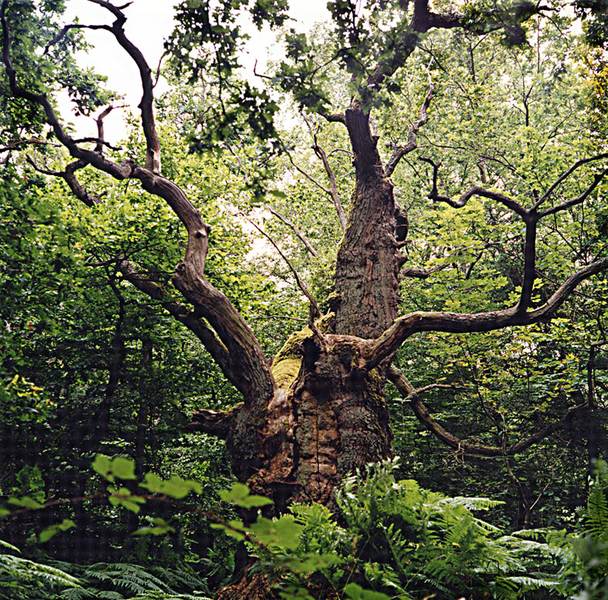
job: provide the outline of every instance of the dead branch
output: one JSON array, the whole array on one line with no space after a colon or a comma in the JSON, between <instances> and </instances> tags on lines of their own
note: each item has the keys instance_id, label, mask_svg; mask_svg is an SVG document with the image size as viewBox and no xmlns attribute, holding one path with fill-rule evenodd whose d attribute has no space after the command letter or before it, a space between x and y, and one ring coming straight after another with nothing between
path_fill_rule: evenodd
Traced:
<instances>
[{"instance_id":1,"label":"dead branch","mask_svg":"<svg viewBox=\"0 0 608 600\"><path fill-rule=\"evenodd\" d=\"M431 83L428 90L419 112L419 117L411 126L408 132L407 141L406 145L402 146L396 146L385 168L385 173L387 177L391 176L402 158L413 151L417 148L417 134L420 128L426 124L428 120L428 111L434 92L434 85Z\"/></svg>"},{"instance_id":2,"label":"dead branch","mask_svg":"<svg viewBox=\"0 0 608 600\"><path fill-rule=\"evenodd\" d=\"M270 206L268 209L271 214L272 214L291 229L305 247L308 252L314 257L318 255L316 251L310 242L304 234L300 230L297 226L283 215Z\"/></svg>"},{"instance_id":3,"label":"dead branch","mask_svg":"<svg viewBox=\"0 0 608 600\"><path fill-rule=\"evenodd\" d=\"M418 419L433 435L446 444L460 452L471 455L488 457L509 456L518 454L526 450L560 428L578 411L586 407L586 403L572 407L568 410L561 420L547 425L525 438L516 443L506 447L477 444L472 444L456 436L447 430L434 419L420 397L424 392L439 387L435 384L422 388L416 389L395 366L391 366L387 372L388 377L409 404Z\"/></svg>"},{"instance_id":4,"label":"dead branch","mask_svg":"<svg viewBox=\"0 0 608 600\"><path fill-rule=\"evenodd\" d=\"M248 221L258 232L268 240L291 271L298 286L304 295L308 300L312 308L311 315L311 322L322 315L318 304L299 275L296 269L271 236L251 219L242 213L239 213L241 217Z\"/></svg>"},{"instance_id":5,"label":"dead branch","mask_svg":"<svg viewBox=\"0 0 608 600\"><path fill-rule=\"evenodd\" d=\"M347 218L341 201L336 179L335 174L329 162L327 155L318 142L317 134L313 132L313 150L322 163L330 183L329 193L335 208L342 230L345 231L347 224Z\"/></svg>"}]
</instances>

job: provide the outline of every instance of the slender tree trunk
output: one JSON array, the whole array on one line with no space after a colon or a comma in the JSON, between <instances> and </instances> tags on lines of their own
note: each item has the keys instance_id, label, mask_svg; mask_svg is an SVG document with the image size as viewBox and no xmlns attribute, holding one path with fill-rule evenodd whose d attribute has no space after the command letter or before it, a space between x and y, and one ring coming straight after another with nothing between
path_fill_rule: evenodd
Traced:
<instances>
[{"instance_id":1,"label":"slender tree trunk","mask_svg":"<svg viewBox=\"0 0 608 600\"><path fill-rule=\"evenodd\" d=\"M135 439L135 459L136 473L138 478L142 478L147 466L146 444L148 439L149 417L151 401L150 395L151 389L153 350L153 346L152 341L148 338L143 338L142 343L141 364L140 383L139 387L140 395L140 403L137 418L137 425Z\"/></svg>"}]
</instances>

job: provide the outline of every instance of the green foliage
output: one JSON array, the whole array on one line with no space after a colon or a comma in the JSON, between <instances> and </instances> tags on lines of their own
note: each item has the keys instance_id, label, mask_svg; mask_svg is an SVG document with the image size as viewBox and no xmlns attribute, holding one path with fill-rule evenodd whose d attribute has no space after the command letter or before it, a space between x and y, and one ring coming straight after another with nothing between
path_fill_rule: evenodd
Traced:
<instances>
[{"instance_id":1,"label":"green foliage","mask_svg":"<svg viewBox=\"0 0 608 600\"><path fill-rule=\"evenodd\" d=\"M338 510L335 518L325 506L294 505L291 513L272 520L261 516L249 526L235 522L219 527L229 534L231 529L241 532L279 588L288 596L298 585L314 595L312 582L324 581L326 586L344 591L346 597L374 600L391 597L412 598L433 594L439 597L451 598L453 594L489 594L495 598L518 598L530 590L563 590L558 571L551 561L554 551L549 541L529 541L522 532L505 536L501 529L479 518L475 513L494 509L503 503L483 498L448 497L422 488L413 480L396 481L394 474L397 461L371 466L367 474L348 478L342 484L336 498Z\"/></svg>"},{"instance_id":2,"label":"green foliage","mask_svg":"<svg viewBox=\"0 0 608 600\"><path fill-rule=\"evenodd\" d=\"M68 531L75 526L75 522L70 519L64 519L61 523L50 525L40 532L39 537L39 542L44 543L48 541L56 535L62 532Z\"/></svg>"},{"instance_id":3,"label":"green foliage","mask_svg":"<svg viewBox=\"0 0 608 600\"><path fill-rule=\"evenodd\" d=\"M105 455L101 454L97 454L92 464L93 470L100 474L105 479L113 483L116 478L126 480L131 480L136 479L134 468L134 462L128 458L119 456L112 459Z\"/></svg>"},{"instance_id":4,"label":"green foliage","mask_svg":"<svg viewBox=\"0 0 608 600\"><path fill-rule=\"evenodd\" d=\"M80 580L58 568L45 565L26 559L5 554L0 554L0 599L5 600L30 600L35 597L44 598L45 596L50 599L60 591L66 588L77 588L80 584Z\"/></svg>"},{"instance_id":5,"label":"green foliage","mask_svg":"<svg viewBox=\"0 0 608 600\"><path fill-rule=\"evenodd\" d=\"M608 466L600 460L578 534L569 534L555 530L523 530L508 534L474 514L480 511L491 511L503 503L483 498L449 497L422 488L413 480L396 481L394 473L399 463L395 460L371 466L366 474L344 480L337 496L337 519L326 507L318 505L293 505L291 514L272 520L260 517L248 527L238 524L237 528L253 547L284 598L309 598L321 581L327 587L343 591L345 598L368 600L429 597L452 598L454 594L509 600L526 597L528 593L543 591L547 594L593 600L605 598L608 588Z\"/></svg>"},{"instance_id":6,"label":"green foliage","mask_svg":"<svg viewBox=\"0 0 608 600\"><path fill-rule=\"evenodd\" d=\"M87 600L91 599L114 600L204 600L209 598L206 583L187 570L154 568L147 569L138 565L123 563L99 563L84 567L62 563L52 566L8 555L0 554L0 600Z\"/></svg>"},{"instance_id":7,"label":"green foliage","mask_svg":"<svg viewBox=\"0 0 608 600\"><path fill-rule=\"evenodd\" d=\"M508 534L475 514L494 510L503 503L483 498L450 497L423 489L414 480L395 480L396 460L369 466L367 473L345 479L336 498L336 517L325 506L297 504L279 519L260 516L248 526L239 520L216 520L214 527L239 540L244 540L258 560L257 569L266 572L281 598L317 598L320 589L333 588L351 600L409 599L423 597L452 598L454 593L508 600L526 597L528 593L543 591L561 596L601 600L608 590L608 466L599 461L578 534L552 530L523 530ZM41 599L64 598L201 598L195 587L207 594L207 585L191 574L124 563L97 563L85 567L63 563L47 565L7 554L0 554L0 598L27 598L35 589ZM254 507L246 501L254 497L257 508L271 503L253 495L241 483L220 494L227 502L249 509ZM137 529L135 535L163 535L174 531L165 520L156 517L151 527ZM48 541L54 534L74 526L67 518L63 523L48 528L40 534L40 542ZM19 552L13 545L2 543L8 551ZM180 594L187 584L189 594Z\"/></svg>"},{"instance_id":8,"label":"green foliage","mask_svg":"<svg viewBox=\"0 0 608 600\"><path fill-rule=\"evenodd\" d=\"M389 391L396 447L403 454L402 481L387 464L344 482L334 508L295 504L288 514L272 518L272 502L238 483L218 493L231 483L223 442L181 431L197 408L226 409L241 400L195 339L123 280L117 266L126 257L168 288L183 242L179 224L162 199L147 195L135 181L114 183L87 168L78 172L84 185L99 192L104 203L91 209L74 202L61 181L45 181L12 151L3 152L0 191L0 445L6 449L0 481L3 552L0 563L0 598L200 598L209 591L192 571L157 571L185 560L221 587L235 564L233 539L244 543L286 598L313 598L326 588L350 598L488 596L503 598L548 594L598 599L606 597L608 499L602 462L577 535L551 529L503 532L533 524L573 528L582 499L593 438L605 453L605 371L596 371L597 406L568 421L556 437L519 456L488 462L445 451ZM527 206L578 158L606 150L606 58L585 46L569 11L533 19L529 2L460 2L468 31L414 33L410 24L414 2L330 0L331 20L308 35L291 28L284 37L286 54L271 68L271 89L262 89L243 79L239 66L248 17L256 27L287 25L285 0L185 0L177 4L176 29L169 42L172 90L156 103L163 154L163 174L179 183L212 227L206 275L247 319L270 357L307 320L306 308L286 266L230 214L234 208L254 215L274 237L327 311L341 229L324 191L325 170L310 146L309 129L328 154L346 210L352 190L352 160L346 132L308 113L346 107L354 95L374 110L380 153L387 156L416 117L430 77L436 89L427 124L418 132L418 153L441 162L440 186L453 195L477 183L507 191ZM425 333L404 347L396 359L417 384L454 383L455 389L428 392L435 418L465 439L505 445L557 420L588 394L589 347L607 327L607 278L597 277L560 309L559 318L528 329L462 337ZM430 172L408 157L393 175L399 203L408 213L411 231L403 251L409 266L437 269L429 279L403 281L401 310L488 311L516 301L521 279L521 225L505 210L479 198L459 210L427 201ZM64 3L58 0L10 0L8 16L13 38L11 52L20 82L36 93L66 90L78 114L89 114L111 99L100 77L77 66L74 56L88 46L78 29L59 38ZM538 276L533 302L541 303L576 266L606 253L606 188L600 184L583 207L559 215L539 232ZM4 74L0 83L0 145L10 147L44 131L41 111L7 94ZM605 46L606 2L578 0L573 4L588 41ZM287 92L307 114L306 127L293 118L280 144L292 154L277 157L276 115ZM588 164L558 190L554 202L580 195L598 168ZM278 385L290 385L302 361L290 348L272 367ZM143 159L142 135L131 132L120 150L105 149L118 162ZM69 157L48 143L29 150L39 163L62 169ZM316 248L313 258L286 223L265 213L267 204L298 226ZM380 60L393 75L379 88L366 85ZM45 566L39 552L84 563ZM253 523L234 514L243 508L250 519L258 507L264 512ZM449 15L453 4L435 1L432 9ZM69 506L48 499L91 498ZM408 69L399 69L400 60L410 53ZM159 502L165 509L160 518L152 514ZM110 561L145 561L146 567ZM27 558L13 556L19 546Z\"/></svg>"}]
</instances>

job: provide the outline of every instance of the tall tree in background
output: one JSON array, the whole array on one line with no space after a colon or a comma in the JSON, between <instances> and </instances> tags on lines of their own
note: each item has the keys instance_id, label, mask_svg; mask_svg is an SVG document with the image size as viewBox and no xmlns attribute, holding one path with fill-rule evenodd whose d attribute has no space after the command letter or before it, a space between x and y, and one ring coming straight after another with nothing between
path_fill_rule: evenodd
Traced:
<instances>
[{"instance_id":1,"label":"tall tree in background","mask_svg":"<svg viewBox=\"0 0 608 600\"><path fill-rule=\"evenodd\" d=\"M287 54L273 78L274 84L291 93L303 110L347 131L355 168L352 198L348 215L336 192L336 180L322 147L314 148L329 174L329 190L344 234L336 259L334 289L326 315L303 282L295 276L310 304L309 327L289 339L270 364L250 326L226 296L205 275L210 230L185 190L162 173L162 139L155 115L155 74L125 31L128 5L118 6L106 0L88 0L109 12L111 24L59 23L62 2L1 1L3 81L13 130L24 137L6 141L11 148L41 143L24 135L45 126L73 160L62 170L45 172L62 178L78 198L92 209L104 199L83 185L78 173L89 167L120 181L133 181L168 204L188 232L184 258L176 268L170 287L150 270L124 258L116 264L123 278L163 307L198 338L243 398L243 403L227 413L200 411L191 427L226 438L235 474L258 492L272 497L280 508L293 499L329 502L339 480L354 469L390 456L392 436L383 392L388 379L408 398L417 415L433 433L448 444L472 454L492 456L514 455L550 433L557 425L544 426L528 438L509 446L469 445L439 425L429 414L417 391L392 364L401 345L415 343L420 332L473 333L544 322L552 317L579 285L608 267L607 257L574 264L571 274L538 301L537 235L544 222L587 201L603 182L608 154L597 142L594 153L580 157L551 184L522 191L504 189L500 178L470 187L452 198L442 190L440 164L425 156L430 175L428 199L460 209L475 196L495 205L510 219L519 220L523 231L519 287L514 305L470 313L418 311L399 316L399 278L403 273L424 278L430 273L404 267L408 225L406 212L396 204L391 177L402 160L416 150L419 131L427 122L435 91L430 84L416 119L387 158L382 158L372 116L386 104L410 56L436 31L451 30L478 35L499 34L508 45L525 42L527 20L553 14L559 8L522 2L486 6L466 5L462 13L451 7L432 7L426 0L357 3L343 0L328 2L333 18L327 62L320 62L318 49L302 35L292 32L286 36ZM177 29L168 44L178 75L194 86L204 83L218 95L208 114L195 125L199 150L223 139L226 131L249 127L262 137L273 141L272 115L276 108L269 95L238 79L239 11L249 12L256 26L285 24L284 1L244 3L191 0L177 6ZM96 138L77 139L63 123L52 96L59 89L67 89L81 112L91 112L107 100L90 77L75 68L54 71L77 46L78 35L85 29L103 30L112 36L138 68L142 86L140 114L146 150L143 159L122 159L104 138L103 121L110 109L100 112ZM341 75L346 93L341 106L332 106L328 68ZM563 188L574 194L562 198Z\"/></svg>"}]
</instances>

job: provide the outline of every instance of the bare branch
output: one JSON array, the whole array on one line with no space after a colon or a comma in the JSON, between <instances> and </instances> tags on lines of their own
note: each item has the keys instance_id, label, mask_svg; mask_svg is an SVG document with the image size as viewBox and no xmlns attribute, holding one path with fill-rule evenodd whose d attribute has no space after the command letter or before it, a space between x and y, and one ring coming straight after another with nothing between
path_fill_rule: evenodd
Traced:
<instances>
[{"instance_id":1,"label":"bare branch","mask_svg":"<svg viewBox=\"0 0 608 600\"><path fill-rule=\"evenodd\" d=\"M438 189L438 172L439 166L431 158L421 157L420 160L431 165L433 170L433 179L432 188L428 195L430 200L446 203L455 208L459 208L464 207L473 196L479 196L488 198L496 201L502 204L519 215L523 217L527 215L528 211L516 201L503 194L485 189L478 186L473 186L464 193L456 201L447 196L439 194Z\"/></svg>"},{"instance_id":2,"label":"bare branch","mask_svg":"<svg viewBox=\"0 0 608 600\"><path fill-rule=\"evenodd\" d=\"M517 312L524 312L530 307L536 274L536 245L538 217L535 211L529 211L524 218L526 228L525 232L524 255L524 270L520 298L517 308Z\"/></svg>"},{"instance_id":3,"label":"bare branch","mask_svg":"<svg viewBox=\"0 0 608 600\"><path fill-rule=\"evenodd\" d=\"M261 348L253 332L225 295L204 279L204 269L208 246L208 229L199 212L176 184L152 171L129 161L119 164L108 159L101 153L80 147L63 127L47 95L33 93L20 86L10 58L10 35L6 14L8 0L2 0L0 7L0 23L2 27L2 58L12 94L42 108L47 120L59 142L64 145L76 161L62 175L69 184L77 182L74 171L86 165L90 165L118 180L131 179L139 180L144 190L164 199L183 223L188 233L188 240L184 260L177 268L172 281L186 299L194 305L197 319L204 317L209 323L215 334L201 323L197 326L209 345L208 349L213 347L213 336L217 335L226 350L226 355L240 375L233 380L247 403L269 398L273 390L273 381ZM94 3L108 8L118 19L113 26L115 36L125 44L137 60L142 54L127 41L121 28L125 20L119 8L103 0L89 0ZM151 95L145 92L141 115L150 114L152 108ZM150 90L151 79L149 71L142 74L145 90ZM155 132L147 118L143 117L148 137ZM215 359L221 360L220 346L215 344ZM224 372L229 373L231 368L224 363ZM84 200L82 192L74 187L80 198ZM191 317L183 317L189 322Z\"/></svg>"},{"instance_id":4,"label":"bare branch","mask_svg":"<svg viewBox=\"0 0 608 600\"><path fill-rule=\"evenodd\" d=\"M318 304L299 275L297 271L291 262L282 251L278 245L269 234L252 220L242 213L239 214L245 219L262 235L269 241L286 264L292 273L298 286L302 292L309 301L312 308L311 315L311 321L321 316L321 313Z\"/></svg>"},{"instance_id":5,"label":"bare branch","mask_svg":"<svg viewBox=\"0 0 608 600\"><path fill-rule=\"evenodd\" d=\"M371 369L387 358L391 357L400 345L408 338L415 333L426 331L433 331L449 333L462 333L485 332L513 326L523 326L532 324L551 317L581 282L596 274L608 269L608 257L591 263L570 276L543 305L533 311L520 311L518 305L507 309L478 313L470 313L414 312L399 318L378 338L370 342L367 364L367 368Z\"/></svg>"},{"instance_id":6,"label":"bare branch","mask_svg":"<svg viewBox=\"0 0 608 600\"><path fill-rule=\"evenodd\" d=\"M191 423L187 425L186 430L190 432L200 432L218 437L221 439L227 439L237 413L241 409L242 405L238 405L226 411L216 411L208 409L202 409L197 411L193 414Z\"/></svg>"},{"instance_id":7,"label":"bare branch","mask_svg":"<svg viewBox=\"0 0 608 600\"><path fill-rule=\"evenodd\" d=\"M430 277L434 273L442 271L449 267L448 263L432 267L428 269L424 269L412 267L406 269L402 269L400 273L401 276L410 278L419 279L426 279Z\"/></svg>"},{"instance_id":8,"label":"bare branch","mask_svg":"<svg viewBox=\"0 0 608 600\"><path fill-rule=\"evenodd\" d=\"M102 138L89 136L89 137L78 138L73 141L77 144L86 143L96 143L96 151L99 152L101 148L106 147L111 149L117 151L121 150L121 148L113 145L111 143L107 142Z\"/></svg>"},{"instance_id":9,"label":"bare branch","mask_svg":"<svg viewBox=\"0 0 608 600\"><path fill-rule=\"evenodd\" d=\"M560 428L578 411L588 405L584 404L571 407L560 421L545 426L529 436L512 445L504 447L469 443L456 436L447 430L433 418L428 409L419 396L430 389L437 388L437 384L416 389L396 367L392 366L387 371L388 377L398 390L410 404L417 418L430 432L447 445L462 453L477 456L491 457L516 455L526 450Z\"/></svg>"},{"instance_id":10,"label":"bare branch","mask_svg":"<svg viewBox=\"0 0 608 600\"><path fill-rule=\"evenodd\" d=\"M200 316L172 298L168 292L151 275L142 273L131 261L121 260L118 266L121 273L132 285L155 300L177 320L183 324L200 340L222 370L230 382L240 391L244 393L242 373L230 355L227 348L214 332L204 323Z\"/></svg>"},{"instance_id":11,"label":"bare branch","mask_svg":"<svg viewBox=\"0 0 608 600\"><path fill-rule=\"evenodd\" d=\"M403 146L396 146L385 168L385 173L387 177L391 176L401 159L408 154L417 148L417 134L420 128L426 124L428 119L427 112L434 94L434 85L431 83L428 90L420 110L418 119L412 124L408 132L407 144Z\"/></svg>"},{"instance_id":12,"label":"bare branch","mask_svg":"<svg viewBox=\"0 0 608 600\"><path fill-rule=\"evenodd\" d=\"M38 172L51 176L62 178L66 183L74 195L85 204L90 207L100 203L99 197L88 192L75 175L76 171L86 167L87 163L81 160L74 161L67 165L64 171L57 171L51 170L38 166L34 160L30 157L25 157L29 164Z\"/></svg>"},{"instance_id":13,"label":"bare branch","mask_svg":"<svg viewBox=\"0 0 608 600\"><path fill-rule=\"evenodd\" d=\"M272 214L291 229L298 238L303 244L308 252L314 257L318 255L316 251L307 238L294 223L289 220L284 216L273 208L269 206L268 211Z\"/></svg>"},{"instance_id":14,"label":"bare branch","mask_svg":"<svg viewBox=\"0 0 608 600\"><path fill-rule=\"evenodd\" d=\"M59 146L46 140L44 140L33 138L31 139L21 140L17 140L9 142L5 145L0 147L0 153L10 152L14 150L18 150L26 146Z\"/></svg>"},{"instance_id":15,"label":"bare branch","mask_svg":"<svg viewBox=\"0 0 608 600\"><path fill-rule=\"evenodd\" d=\"M104 120L113 110L126 107L126 105L118 105L120 106L109 105L95 118L98 134L98 142L96 147L96 151L103 154L104 144L111 148L114 148L105 142Z\"/></svg>"},{"instance_id":16,"label":"bare branch","mask_svg":"<svg viewBox=\"0 0 608 600\"><path fill-rule=\"evenodd\" d=\"M322 162L330 183L330 188L329 193L335 208L342 230L345 231L347 224L347 220L345 212L343 208L338 189L335 174L329 162L327 155L321 146L319 145L316 133L313 133L313 150Z\"/></svg>"},{"instance_id":17,"label":"bare branch","mask_svg":"<svg viewBox=\"0 0 608 600\"><path fill-rule=\"evenodd\" d=\"M432 28L436 28L449 29L463 26L463 20L462 16L456 13L437 14L432 12L429 8L429 0L414 0L414 11L411 23L411 28L420 33L424 33Z\"/></svg>"},{"instance_id":18,"label":"bare branch","mask_svg":"<svg viewBox=\"0 0 608 600\"><path fill-rule=\"evenodd\" d=\"M92 3L96 4L105 8L118 20L126 20L126 18L122 11L132 4L132 2L128 2L123 5L116 6L107 0L88 0Z\"/></svg>"},{"instance_id":19,"label":"bare branch","mask_svg":"<svg viewBox=\"0 0 608 600\"><path fill-rule=\"evenodd\" d=\"M540 218L557 213L580 204L584 202L601 182L608 173L608 169L604 169L603 171L595 175L592 183L588 186L584 192L577 197L564 202L556 206L543 211L539 215Z\"/></svg>"},{"instance_id":20,"label":"bare branch","mask_svg":"<svg viewBox=\"0 0 608 600\"><path fill-rule=\"evenodd\" d=\"M132 43L125 33L124 28L126 17L120 8L105 0L90 0L88 1L101 6L112 12L116 20L109 29L116 39L120 46L124 49L134 62L139 70L143 93L139 106L141 113L141 118L147 147L146 168L155 173L160 173L160 143L156 128L154 112L154 91L155 84L152 77L152 71L140 49Z\"/></svg>"},{"instance_id":21,"label":"bare branch","mask_svg":"<svg viewBox=\"0 0 608 600\"><path fill-rule=\"evenodd\" d=\"M331 196L331 191L323 185L317 180L297 164L290 151L281 142L282 149L288 158L289 161L292 166L309 181L312 183L325 193Z\"/></svg>"},{"instance_id":22,"label":"bare branch","mask_svg":"<svg viewBox=\"0 0 608 600\"><path fill-rule=\"evenodd\" d=\"M102 30L111 31L111 27L107 25L101 24L93 24L89 25L87 24L73 23L64 26L59 32L46 46L44 50L44 54L46 55L52 46L58 43L66 36L69 31L74 30L81 30L85 29L90 30Z\"/></svg>"},{"instance_id":23,"label":"bare branch","mask_svg":"<svg viewBox=\"0 0 608 600\"><path fill-rule=\"evenodd\" d=\"M390 49L383 53L382 57L378 62L367 79L367 85L359 90L360 98L366 106L370 106L373 96L392 75L403 65L418 46L424 33L434 28L443 29L461 28L472 33L481 35L504 28L506 14L499 8L485 12L482 24L469 19L455 12L449 12L441 14L433 12L429 7L429 0L413 0L414 9L412 18L408 26L403 26L404 32L400 38L392 43ZM550 8L524 0L515 4L512 16L517 21L521 21ZM408 9L404 9L404 20Z\"/></svg>"},{"instance_id":24,"label":"bare branch","mask_svg":"<svg viewBox=\"0 0 608 600\"><path fill-rule=\"evenodd\" d=\"M608 153L603 153L587 158L581 159L576 162L559 176L558 178L537 201L533 208L537 210L569 176L573 174L577 169L586 164L607 158L608 158Z\"/></svg>"},{"instance_id":25,"label":"bare branch","mask_svg":"<svg viewBox=\"0 0 608 600\"><path fill-rule=\"evenodd\" d=\"M156 88L160 79L162 62L166 58L169 53L166 49L161 55L158 62L154 79L153 88Z\"/></svg>"},{"instance_id":26,"label":"bare branch","mask_svg":"<svg viewBox=\"0 0 608 600\"><path fill-rule=\"evenodd\" d=\"M345 125L346 123L345 117L343 113L328 113L319 109L316 114L318 114L327 121L333 123L340 123Z\"/></svg>"}]
</instances>

